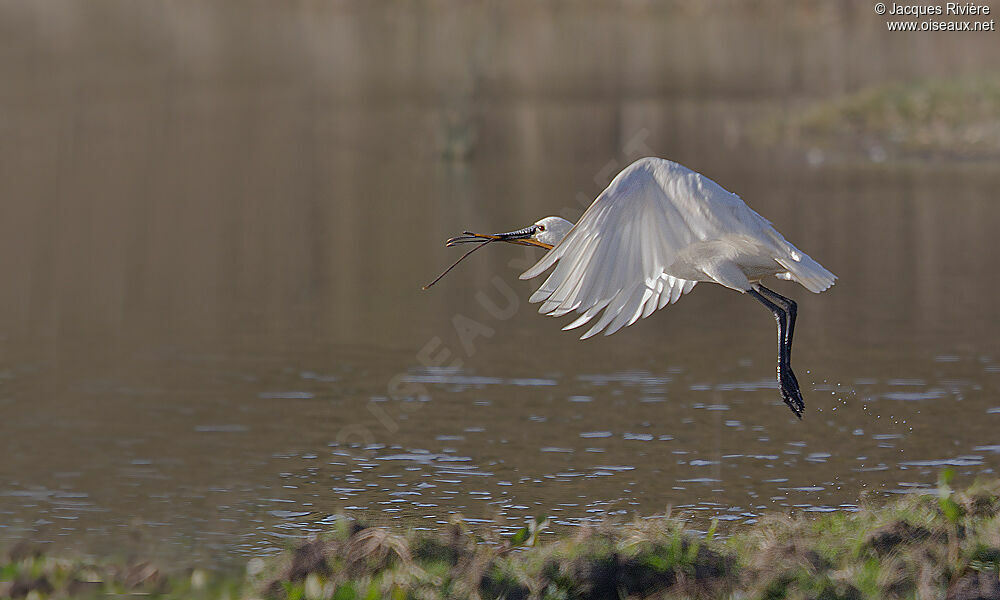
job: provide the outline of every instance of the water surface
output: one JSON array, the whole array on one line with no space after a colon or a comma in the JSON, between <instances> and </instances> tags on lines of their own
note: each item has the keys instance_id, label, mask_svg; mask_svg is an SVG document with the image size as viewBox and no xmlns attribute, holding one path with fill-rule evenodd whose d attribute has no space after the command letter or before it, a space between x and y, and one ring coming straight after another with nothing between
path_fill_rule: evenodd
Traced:
<instances>
[{"instance_id":1,"label":"water surface","mask_svg":"<svg viewBox=\"0 0 1000 600\"><path fill-rule=\"evenodd\" d=\"M0 543L29 537L57 548L151 550L188 561L193 554L219 561L275 549L348 515L412 527L433 527L461 515L474 524L510 530L543 513L564 529L611 516L648 516L670 508L696 517L747 523L768 512L852 510L862 496L924 491L949 466L966 479L994 472L1000 462L1000 359L996 269L999 174L979 164L808 164L795 153L764 152L750 143L753 119L810 97L849 89L886 73L866 62L830 61L859 51L848 40L770 35L818 26L804 13L741 29L720 15L624 13L609 61L518 60L522 43L545 48L594 29L602 15L541 16L532 35L499 31L483 62L460 62L420 34L436 15L276 10L274 29L247 13L144 2L83 15L67 3L3 6L16 34L5 53L2 99L0 234L0 452ZM613 336L581 342L526 304L535 283L516 280L538 251L485 248L429 292L419 288L458 255L442 241L463 229L511 230L551 213L575 218L616 171L642 152L675 158L737 192L796 244L840 276L836 287L819 296L780 282L774 287L800 301L794 363L808 406L801 423L782 405L774 380L774 321L757 303L716 286L700 285L682 301ZM774 72L747 53L730 63L700 52L700 69L655 49L664 27L677 33L702 17L765 56L783 56ZM344 53L356 35L405 34L379 56ZM974 64L956 49L921 62L930 74ZM843 33L858 22L822 13ZM888 51L902 73L914 65Z\"/></svg>"}]
</instances>

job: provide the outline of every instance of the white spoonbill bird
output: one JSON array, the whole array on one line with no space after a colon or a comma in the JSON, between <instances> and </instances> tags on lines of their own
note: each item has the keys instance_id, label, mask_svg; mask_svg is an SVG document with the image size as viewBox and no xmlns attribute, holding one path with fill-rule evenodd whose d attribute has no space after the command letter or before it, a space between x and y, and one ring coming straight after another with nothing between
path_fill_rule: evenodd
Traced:
<instances>
[{"instance_id":1,"label":"white spoonbill bird","mask_svg":"<svg viewBox=\"0 0 1000 600\"><path fill-rule=\"evenodd\" d=\"M621 171L575 224L552 215L518 231L490 235L470 232L447 241L448 246L463 243L481 243L474 250L496 240L548 248L548 252L519 278L531 279L555 267L529 301L542 303L539 312L551 316L580 313L565 329L577 328L596 320L581 340L603 331L607 336L676 301L700 282L716 283L749 295L768 308L777 321L778 343L777 378L783 400L800 419L805 405L790 363L792 339L797 309L796 303L760 284L767 275L797 282L813 293L823 292L833 284L836 276L787 241L770 223L742 201L710 179L675 162L649 157L640 159Z\"/></svg>"}]
</instances>

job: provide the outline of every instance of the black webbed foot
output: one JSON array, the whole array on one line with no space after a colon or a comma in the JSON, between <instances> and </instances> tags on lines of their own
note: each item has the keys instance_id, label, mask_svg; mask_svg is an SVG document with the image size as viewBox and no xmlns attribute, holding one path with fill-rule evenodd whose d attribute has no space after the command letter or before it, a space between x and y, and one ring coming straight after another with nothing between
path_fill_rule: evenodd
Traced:
<instances>
[{"instance_id":1,"label":"black webbed foot","mask_svg":"<svg viewBox=\"0 0 1000 600\"><path fill-rule=\"evenodd\" d=\"M803 398L796 378L790 367L780 372L778 381L782 398L786 404L799 419L801 419L805 406Z\"/></svg>"}]
</instances>

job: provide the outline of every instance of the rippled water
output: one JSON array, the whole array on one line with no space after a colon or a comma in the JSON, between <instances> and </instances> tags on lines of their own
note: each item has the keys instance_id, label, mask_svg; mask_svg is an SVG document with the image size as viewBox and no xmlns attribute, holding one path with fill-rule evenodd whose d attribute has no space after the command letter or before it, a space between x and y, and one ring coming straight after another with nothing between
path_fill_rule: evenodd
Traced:
<instances>
[{"instance_id":1,"label":"rippled water","mask_svg":"<svg viewBox=\"0 0 1000 600\"><path fill-rule=\"evenodd\" d=\"M715 91L728 77L713 71L684 88L602 97L569 71L560 102L540 95L470 103L453 131L449 105L418 94L395 100L343 60L330 67L362 87L362 97L345 100L330 78L288 65L322 65L323 38L244 37L254 20L212 25L235 35L214 39L200 14L145 15L141 40L114 19L92 20L60 3L39 3L37 9L2 8L19 27L21 54L2 53L15 88L4 90L0 169L8 189L0 201L0 409L1 413L0 544L28 537L59 548L142 549L189 561L192 555L219 561L276 549L345 515L426 528L462 515L471 523L512 531L532 515L550 515L558 529L605 518L683 511L696 519L750 522L767 512L852 510L863 495L920 492L950 466L964 479L993 472L1000 464L1000 327L995 316L999 175L988 165L816 165L747 146L753 119L789 101L782 93L772 97ZM775 287L800 301L794 363L808 407L801 423L781 403L774 380L774 321L758 304L717 286L701 285L682 301L611 337L581 342L526 304L534 285L516 280L536 251L494 247L477 254L429 292L419 288L457 256L441 242L462 229L510 230L550 213L573 217L639 148L689 164L740 194L794 242L841 277L834 289L817 297L783 283ZM873 75L864 70L805 85L814 95ZM332 23L366 22L375 31L406 27L352 14L325 16ZM468 161L441 160L441 146L473 143ZM76 54L75 46L106 26L113 34L104 45ZM789 73L811 66L809 55L783 51ZM448 69L420 83L448 87ZM629 66L634 75L657 67L640 62ZM933 69L947 70L950 54L942 53ZM405 45L383 61L404 60ZM301 54L270 53L275 48L300 48Z\"/></svg>"},{"instance_id":2,"label":"rippled water","mask_svg":"<svg viewBox=\"0 0 1000 600\"><path fill-rule=\"evenodd\" d=\"M200 354L190 347L148 349L82 376L59 364L39 364L5 372L5 384L17 394L8 402L7 479L1 492L6 540L27 536L61 545L154 544L168 554L183 551L235 556L280 548L284 539L321 531L339 514L429 528L462 514L468 521L513 530L533 515L549 515L557 526L574 526L611 516L646 516L671 508L700 517L750 523L765 511L852 511L861 495L907 493L931 487L945 466L965 477L993 473L1000 461L998 362L983 352L937 353L934 345L903 344L888 354L839 339L839 324L852 318L814 315L804 297L797 362L809 406L805 419L798 423L780 401L772 379L770 319L766 313L700 289L671 315L663 313L639 329L588 345L558 334L554 324L524 309L510 328L500 328L462 368L422 367L414 354L363 347L319 346L304 340L280 349L250 339L241 348ZM390 390L418 383L426 393L394 399ZM740 321L746 332L710 326L722 317ZM701 295L726 304L710 311ZM851 301L831 301L851 313ZM947 342L951 352L969 342ZM697 326L674 327L687 318Z\"/></svg>"}]
</instances>

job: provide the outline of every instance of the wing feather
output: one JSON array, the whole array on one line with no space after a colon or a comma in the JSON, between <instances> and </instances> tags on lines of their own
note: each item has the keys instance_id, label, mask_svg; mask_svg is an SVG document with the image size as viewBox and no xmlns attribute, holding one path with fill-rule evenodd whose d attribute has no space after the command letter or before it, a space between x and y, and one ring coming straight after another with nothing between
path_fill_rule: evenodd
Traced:
<instances>
[{"instance_id":1,"label":"wing feather","mask_svg":"<svg viewBox=\"0 0 1000 600\"><path fill-rule=\"evenodd\" d=\"M605 310L596 324L581 337L581 339L586 339L595 335L604 329L623 309L629 297L627 291L622 289L614 298Z\"/></svg>"},{"instance_id":2,"label":"wing feather","mask_svg":"<svg viewBox=\"0 0 1000 600\"><path fill-rule=\"evenodd\" d=\"M642 307L642 311L641 318L645 318L658 308L659 300L667 286L667 276L661 276L656 281L656 286L655 291L646 301Z\"/></svg>"},{"instance_id":3,"label":"wing feather","mask_svg":"<svg viewBox=\"0 0 1000 600\"><path fill-rule=\"evenodd\" d=\"M579 223L537 263L522 274L521 279L532 278L555 266L546 280L530 298L530 302L542 302L538 312L558 317L576 311L581 315L563 329L573 329L589 323L603 310L603 315L582 337L587 338L603 331L609 335L674 301L685 291L685 281L669 275L665 270L679 251L694 239L694 233L684 225L683 214L670 202L665 188L655 182L655 163L639 161L621 173L584 214ZM674 168L696 175L674 163L661 161Z\"/></svg>"},{"instance_id":4,"label":"wing feather","mask_svg":"<svg viewBox=\"0 0 1000 600\"><path fill-rule=\"evenodd\" d=\"M608 302L603 302L594 305L594 306L587 310L578 318L563 328L564 331L580 327L587 323L602 310L607 306Z\"/></svg>"},{"instance_id":5,"label":"wing feather","mask_svg":"<svg viewBox=\"0 0 1000 600\"><path fill-rule=\"evenodd\" d=\"M575 309L575 297L571 299L575 291L579 289L585 278L584 276L590 264L597 246L594 236L590 236L583 241L579 259L571 263L567 262L570 268L556 289L552 292L539 309L540 313L558 316ZM556 277L558 273L554 272L552 277Z\"/></svg>"},{"instance_id":6,"label":"wing feather","mask_svg":"<svg viewBox=\"0 0 1000 600\"><path fill-rule=\"evenodd\" d=\"M607 336L678 300L695 286L698 280L713 281L703 267L678 269L680 264L691 264L686 258L694 249L713 243L737 238L758 241L777 252L775 259L787 255L793 258L781 263L799 281L814 291L832 284L833 275L810 260L798 260L796 252L765 219L745 205L741 199L709 179L678 164L663 159L645 158L632 164L616 176L563 239L520 277L527 280L555 267L529 301L542 303L539 312L558 317L576 311L580 316L563 328L572 329L590 323L601 314L582 339L604 331Z\"/></svg>"}]
</instances>

